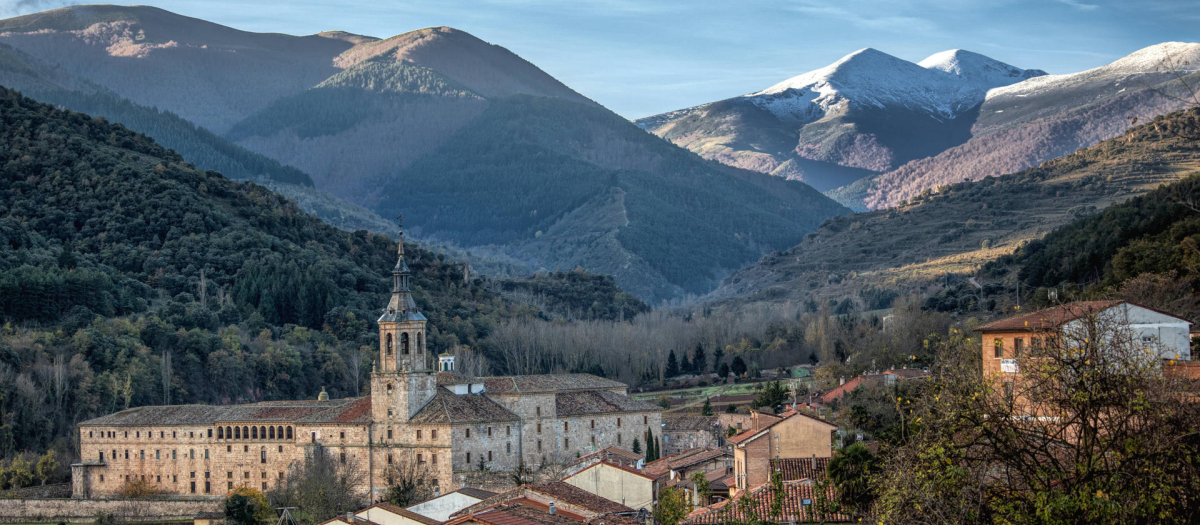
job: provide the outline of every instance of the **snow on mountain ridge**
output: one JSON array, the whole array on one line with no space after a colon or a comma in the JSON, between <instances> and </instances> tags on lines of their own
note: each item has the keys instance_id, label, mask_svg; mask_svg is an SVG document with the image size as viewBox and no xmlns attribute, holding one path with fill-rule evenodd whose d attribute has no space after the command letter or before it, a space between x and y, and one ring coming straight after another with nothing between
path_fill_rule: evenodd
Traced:
<instances>
[{"instance_id":1,"label":"snow on mountain ridge","mask_svg":"<svg viewBox=\"0 0 1200 525\"><path fill-rule=\"evenodd\" d=\"M1108 82L1119 82L1127 76L1151 73L1171 74L1170 67L1179 68L1181 73L1188 73L1200 70L1200 43L1166 42L1138 50L1106 65L1076 73L1040 76L1020 83L994 88L987 93L987 100L1011 97L1025 97L1065 89L1073 89L1083 85Z\"/></svg>"},{"instance_id":2,"label":"snow on mountain ridge","mask_svg":"<svg viewBox=\"0 0 1200 525\"><path fill-rule=\"evenodd\" d=\"M828 66L793 77L756 93L745 95L746 99L782 119L800 122L812 122L830 113L839 112L850 105L883 107L897 105L928 111L939 118L952 119L961 111L982 102L988 89L1043 74L1040 70L1023 70L973 52L954 50L938 53L917 64L871 48L865 48L849 54Z\"/></svg>"}]
</instances>

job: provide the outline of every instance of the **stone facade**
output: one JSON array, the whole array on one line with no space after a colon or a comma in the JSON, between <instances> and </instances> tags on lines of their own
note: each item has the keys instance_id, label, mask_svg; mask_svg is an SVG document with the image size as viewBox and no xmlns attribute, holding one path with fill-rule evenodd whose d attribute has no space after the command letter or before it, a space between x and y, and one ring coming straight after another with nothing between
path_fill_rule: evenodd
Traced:
<instances>
[{"instance_id":1,"label":"stone facade","mask_svg":"<svg viewBox=\"0 0 1200 525\"><path fill-rule=\"evenodd\" d=\"M70 499L31 499L5 498L0 500L0 523L39 523L48 521L74 523L92 523L98 514L107 514L134 521L157 522L189 519L202 512L223 511L221 502L208 499L185 499L163 500L154 499L136 500L124 500L116 499L83 501Z\"/></svg>"},{"instance_id":2,"label":"stone facade","mask_svg":"<svg viewBox=\"0 0 1200 525\"><path fill-rule=\"evenodd\" d=\"M317 400L268 402L223 407L205 405L137 407L79 424L81 463L72 466L74 495L81 498L107 497L119 493L126 483L141 479L167 494L219 497L240 484L269 491L285 478L287 470L319 445L340 461L357 464L367 472L365 491L380 500L399 466L415 465L444 493L458 488L468 472L481 471L512 471L523 462L529 468L570 461L605 447L628 447L648 429L661 426L661 408L628 397L625 384L586 374L474 378L455 373L452 356L442 355L435 370L426 346L426 322L409 293L409 273L401 250L393 275L393 294L380 320L379 366L371 372L371 393L363 398L331 400L323 393Z\"/></svg>"}]
</instances>

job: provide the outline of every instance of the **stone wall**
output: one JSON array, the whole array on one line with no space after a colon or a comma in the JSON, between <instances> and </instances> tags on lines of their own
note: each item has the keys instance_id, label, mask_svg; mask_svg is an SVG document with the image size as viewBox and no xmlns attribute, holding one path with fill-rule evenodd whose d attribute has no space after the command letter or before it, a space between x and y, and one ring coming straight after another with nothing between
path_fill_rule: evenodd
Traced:
<instances>
[{"instance_id":1,"label":"stone wall","mask_svg":"<svg viewBox=\"0 0 1200 525\"><path fill-rule=\"evenodd\" d=\"M106 499L100 500L58 499L0 499L0 523L56 522L61 521L78 523L83 522L92 522L98 514L109 514L139 521L161 521L191 518L201 512L222 512L223 499L133 500Z\"/></svg>"}]
</instances>

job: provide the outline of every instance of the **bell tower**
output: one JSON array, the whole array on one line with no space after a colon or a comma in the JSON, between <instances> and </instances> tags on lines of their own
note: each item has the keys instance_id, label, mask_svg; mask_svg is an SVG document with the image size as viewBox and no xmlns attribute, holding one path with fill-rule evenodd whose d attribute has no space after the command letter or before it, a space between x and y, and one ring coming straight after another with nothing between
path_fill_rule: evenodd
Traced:
<instances>
[{"instance_id":1,"label":"bell tower","mask_svg":"<svg viewBox=\"0 0 1200 525\"><path fill-rule=\"evenodd\" d=\"M436 381L436 372L430 368L428 353L426 349L426 326L427 320L417 307L410 290L411 273L405 261L402 229L398 249L398 260L392 271L393 286L390 300L378 321L379 329L379 365L372 375L372 410L374 420L378 422L390 421L405 422L428 402L435 395Z\"/></svg>"}]
</instances>

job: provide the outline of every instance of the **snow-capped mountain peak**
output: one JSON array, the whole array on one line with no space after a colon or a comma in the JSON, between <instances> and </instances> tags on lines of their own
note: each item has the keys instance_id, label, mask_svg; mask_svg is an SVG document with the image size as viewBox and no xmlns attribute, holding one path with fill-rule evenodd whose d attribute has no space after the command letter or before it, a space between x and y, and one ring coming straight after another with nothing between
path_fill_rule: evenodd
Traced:
<instances>
[{"instance_id":1,"label":"snow-capped mountain peak","mask_svg":"<svg viewBox=\"0 0 1200 525\"><path fill-rule=\"evenodd\" d=\"M1176 72L1186 74L1200 70L1200 43L1174 42L1166 42L1141 49L1106 65L1075 73L1059 75L1045 75L1017 84L1010 85L991 90L986 96L989 101L999 99L1018 98L1060 90L1078 90L1090 85L1118 84L1127 77L1136 75L1161 74L1163 80L1171 78Z\"/></svg>"},{"instance_id":2,"label":"snow-capped mountain peak","mask_svg":"<svg viewBox=\"0 0 1200 525\"><path fill-rule=\"evenodd\" d=\"M761 91L745 96L750 102L771 112L781 119L804 123L817 120L830 113L839 113L851 107L871 107L902 106L932 113L938 118L952 119L961 111L982 102L989 89L1046 74L1039 70L1023 70L970 51L951 50L935 54L917 64L871 48L864 48L849 54L828 66L790 78Z\"/></svg>"},{"instance_id":3,"label":"snow-capped mountain peak","mask_svg":"<svg viewBox=\"0 0 1200 525\"><path fill-rule=\"evenodd\" d=\"M962 80L991 88L1016 82L1047 74L1043 71L1036 69L1024 70L975 52L959 49L954 49L933 54L917 64L927 69L940 70L958 77Z\"/></svg>"}]
</instances>

